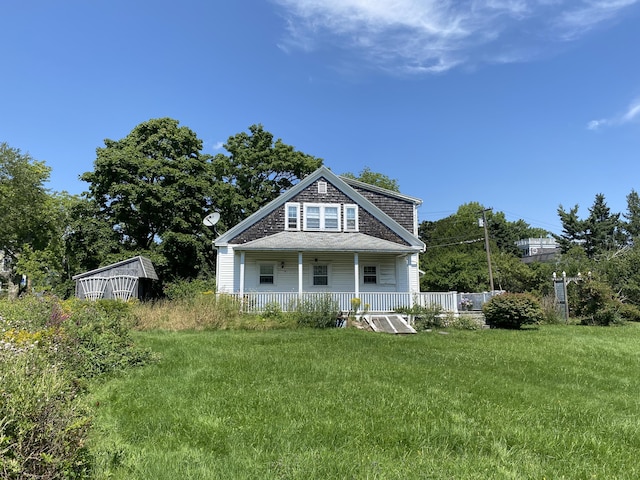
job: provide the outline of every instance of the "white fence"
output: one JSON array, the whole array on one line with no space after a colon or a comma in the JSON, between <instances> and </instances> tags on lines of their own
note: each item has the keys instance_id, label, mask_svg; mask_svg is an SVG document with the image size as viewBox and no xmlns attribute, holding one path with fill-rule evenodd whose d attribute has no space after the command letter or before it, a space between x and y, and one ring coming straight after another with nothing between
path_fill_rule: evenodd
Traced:
<instances>
[{"instance_id":1,"label":"white fence","mask_svg":"<svg viewBox=\"0 0 640 480\"><path fill-rule=\"evenodd\" d=\"M352 311L352 301L355 297L360 299L360 310L366 310L370 312L393 312L402 307L408 308L417 305L424 307L436 306L449 313L457 313L461 310L471 310L480 311L483 304L490 300L492 296L503 292L500 291L476 293L460 293L454 291L448 292L392 293L365 293L361 292L356 296L355 292L317 293L305 293L301 295L296 292L245 292L242 298L241 309L247 313L262 313L268 305L277 305L283 312L294 310L300 301L306 301L321 300L329 296L332 300L337 302L340 310L345 311ZM240 301L240 295L236 293L231 295Z\"/></svg>"},{"instance_id":2,"label":"white fence","mask_svg":"<svg viewBox=\"0 0 640 480\"><path fill-rule=\"evenodd\" d=\"M305 293L301 295L296 292L245 292L242 298L242 311L249 313L260 313L269 305L276 305L283 311L289 311L294 310L300 301L320 300L329 296L338 303L340 310L347 311L352 309L352 301L355 297L360 299L360 309L372 312L392 312L399 308L419 305L424 307L437 306L448 312L457 313L460 309L461 294L454 292L389 293L365 293L361 292L357 295L353 292L321 293ZM474 299L474 307L476 303L479 310L486 299ZM240 295L236 294L230 294L240 300ZM467 296L472 294L462 294Z\"/></svg>"}]
</instances>

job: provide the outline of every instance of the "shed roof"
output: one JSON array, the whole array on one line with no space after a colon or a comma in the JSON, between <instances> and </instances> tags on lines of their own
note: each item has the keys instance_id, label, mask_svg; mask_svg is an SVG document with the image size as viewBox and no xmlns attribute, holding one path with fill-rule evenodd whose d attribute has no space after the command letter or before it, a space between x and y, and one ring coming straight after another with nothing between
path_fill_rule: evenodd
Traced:
<instances>
[{"instance_id":1,"label":"shed roof","mask_svg":"<svg viewBox=\"0 0 640 480\"><path fill-rule=\"evenodd\" d=\"M142 256L137 256L105 266L73 276L72 279L75 280L96 275L97 274L125 266L126 265L134 263L138 263L140 275L139 273L138 278L147 278L155 280L158 280L158 276L150 259Z\"/></svg>"}]
</instances>

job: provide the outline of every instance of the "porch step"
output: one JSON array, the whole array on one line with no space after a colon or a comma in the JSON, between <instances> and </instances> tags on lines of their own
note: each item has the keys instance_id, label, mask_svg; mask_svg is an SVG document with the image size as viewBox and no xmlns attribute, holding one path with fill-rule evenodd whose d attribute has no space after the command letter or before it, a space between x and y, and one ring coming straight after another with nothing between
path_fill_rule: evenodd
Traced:
<instances>
[{"instance_id":1,"label":"porch step","mask_svg":"<svg viewBox=\"0 0 640 480\"><path fill-rule=\"evenodd\" d=\"M409 325L405 319L401 315L395 314L374 314L372 315L365 315L364 318L375 332L381 332L393 334L413 334L417 333L415 329Z\"/></svg>"}]
</instances>

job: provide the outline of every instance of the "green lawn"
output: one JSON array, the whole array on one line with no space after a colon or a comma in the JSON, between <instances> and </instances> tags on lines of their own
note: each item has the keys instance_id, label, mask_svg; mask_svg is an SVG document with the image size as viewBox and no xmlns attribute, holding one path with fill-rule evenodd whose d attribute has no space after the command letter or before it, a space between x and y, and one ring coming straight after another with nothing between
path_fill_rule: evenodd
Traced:
<instances>
[{"instance_id":1,"label":"green lawn","mask_svg":"<svg viewBox=\"0 0 640 480\"><path fill-rule=\"evenodd\" d=\"M131 479L405 479L410 478L457 479L603 479L640 478L640 324L621 327L550 326L519 331L484 330L397 336L352 330L307 330L138 333L136 339L161 354L160 361L94 387L92 400L98 405L91 447L97 458L98 478Z\"/></svg>"}]
</instances>

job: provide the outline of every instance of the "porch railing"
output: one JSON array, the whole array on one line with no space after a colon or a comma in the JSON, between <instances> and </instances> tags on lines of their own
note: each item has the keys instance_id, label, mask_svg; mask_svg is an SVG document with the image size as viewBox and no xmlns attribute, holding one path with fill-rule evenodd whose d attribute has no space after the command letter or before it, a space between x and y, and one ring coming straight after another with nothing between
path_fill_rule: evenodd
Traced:
<instances>
[{"instance_id":1,"label":"porch railing","mask_svg":"<svg viewBox=\"0 0 640 480\"><path fill-rule=\"evenodd\" d=\"M301 295L296 292L245 292L241 298L239 293L229 294L241 301L243 311L249 313L262 313L268 305L277 305L283 311L291 311L295 309L299 301L310 301L322 299L328 295L337 302L340 310L347 311L352 310L352 299L360 298L360 309L372 312L392 312L401 307L410 307L414 305L419 305L424 307L433 306L438 306L447 312L458 313L458 292L431 292L409 293L365 293L361 292L356 296L355 292L315 293L305 293Z\"/></svg>"},{"instance_id":2,"label":"porch railing","mask_svg":"<svg viewBox=\"0 0 640 480\"><path fill-rule=\"evenodd\" d=\"M276 305L283 311L294 311L299 301L310 301L323 299L328 295L337 302L341 311L348 311L352 309L352 301L355 297L360 299L360 310L366 310L370 312L392 312L399 308L404 307L408 308L417 305L424 307L436 306L449 313L457 313L461 310L481 310L483 304L490 300L492 296L502 293L502 291L474 293L460 293L454 291L450 292L389 293L365 293L361 292L356 296L355 292L311 293L304 293L300 295L296 292L245 292L241 299L239 293L229 294L241 302L242 311L249 313L262 313L268 305Z\"/></svg>"}]
</instances>

